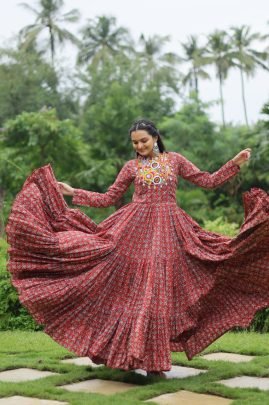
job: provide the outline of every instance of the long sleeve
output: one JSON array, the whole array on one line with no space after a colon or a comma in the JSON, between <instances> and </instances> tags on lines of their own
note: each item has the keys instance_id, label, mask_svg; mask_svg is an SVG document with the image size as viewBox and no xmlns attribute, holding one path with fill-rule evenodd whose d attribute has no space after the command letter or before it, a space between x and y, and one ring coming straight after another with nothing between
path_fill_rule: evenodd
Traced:
<instances>
[{"instance_id":1,"label":"long sleeve","mask_svg":"<svg viewBox=\"0 0 269 405\"><path fill-rule=\"evenodd\" d=\"M72 199L72 203L76 205L84 205L94 207L107 207L115 204L118 199L123 195L133 180L135 176L135 168L134 161L131 160L126 163L121 170L118 175L114 183L108 188L107 192L103 193L93 192L81 189L75 189L74 194Z\"/></svg>"},{"instance_id":2,"label":"long sleeve","mask_svg":"<svg viewBox=\"0 0 269 405\"><path fill-rule=\"evenodd\" d=\"M213 173L202 171L191 162L183 156L177 153L173 153L174 158L175 158L177 174L187 180L201 187L211 189L219 186L223 184L236 175L240 171L240 167L231 160L230 160L220 168L220 169Z\"/></svg>"}]
</instances>

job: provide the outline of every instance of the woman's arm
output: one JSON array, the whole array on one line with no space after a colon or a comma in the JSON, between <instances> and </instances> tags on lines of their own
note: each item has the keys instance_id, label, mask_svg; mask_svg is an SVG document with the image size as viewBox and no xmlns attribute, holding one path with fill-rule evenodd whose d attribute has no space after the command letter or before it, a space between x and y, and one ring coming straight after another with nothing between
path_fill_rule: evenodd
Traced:
<instances>
[{"instance_id":1,"label":"woman's arm","mask_svg":"<svg viewBox=\"0 0 269 405\"><path fill-rule=\"evenodd\" d=\"M59 183L63 191L65 190L64 194L71 195L73 196L72 203L76 205L82 205L94 207L107 207L115 204L118 199L123 195L133 180L135 176L135 168L134 161L128 161L124 166L119 173L114 183L108 188L107 192L103 193L93 192L81 189L71 188L73 187L66 188L64 183Z\"/></svg>"},{"instance_id":2,"label":"woman's arm","mask_svg":"<svg viewBox=\"0 0 269 405\"><path fill-rule=\"evenodd\" d=\"M223 184L236 175L240 170L240 165L249 159L250 155L243 155L247 150L240 152L236 157L230 160L220 168L220 169L213 173L202 171L196 166L191 162L183 156L177 153L174 154L176 160L177 168L177 174L189 181L201 187L208 188L214 188L219 186Z\"/></svg>"}]
</instances>

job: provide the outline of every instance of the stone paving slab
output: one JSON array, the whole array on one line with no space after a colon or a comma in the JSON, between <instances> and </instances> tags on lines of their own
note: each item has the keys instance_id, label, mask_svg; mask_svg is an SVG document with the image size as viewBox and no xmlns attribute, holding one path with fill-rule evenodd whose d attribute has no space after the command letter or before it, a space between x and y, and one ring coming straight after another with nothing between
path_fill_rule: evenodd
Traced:
<instances>
[{"instance_id":1,"label":"stone paving slab","mask_svg":"<svg viewBox=\"0 0 269 405\"><path fill-rule=\"evenodd\" d=\"M244 362L248 362L255 358L255 356L245 355L238 354L234 353L222 352L215 352L217 353L212 353L201 356L201 358L211 361L219 361L217 360L232 362L237 363Z\"/></svg>"},{"instance_id":2,"label":"stone paving slab","mask_svg":"<svg viewBox=\"0 0 269 405\"><path fill-rule=\"evenodd\" d=\"M97 364L93 363L93 361L88 357L79 357L78 358L74 358L62 360L61 359L61 363L74 364L80 366L90 366L95 368L97 367L101 367L104 365L102 364Z\"/></svg>"},{"instance_id":3,"label":"stone paving slab","mask_svg":"<svg viewBox=\"0 0 269 405\"><path fill-rule=\"evenodd\" d=\"M181 366L173 365L170 371L166 371L165 374L167 379L178 378L185 378L187 377L199 375L200 373L204 373L208 371L194 368ZM146 376L146 371L139 369L135 370L136 373Z\"/></svg>"},{"instance_id":4,"label":"stone paving slab","mask_svg":"<svg viewBox=\"0 0 269 405\"><path fill-rule=\"evenodd\" d=\"M1 372L0 373L0 381L13 382L19 382L36 380L42 378L53 375L59 375L59 373L52 372L46 371L42 371L34 369L26 368L19 368L17 369L8 370Z\"/></svg>"},{"instance_id":5,"label":"stone paving slab","mask_svg":"<svg viewBox=\"0 0 269 405\"><path fill-rule=\"evenodd\" d=\"M240 377L236 377L228 379L216 381L217 382L225 385L229 387L240 388L257 388L261 390L269 390L269 378L263 377L242 376L238 376Z\"/></svg>"},{"instance_id":6,"label":"stone paving slab","mask_svg":"<svg viewBox=\"0 0 269 405\"><path fill-rule=\"evenodd\" d=\"M91 379L93 380L88 380L77 383L60 386L57 387L63 388L69 391L76 392L88 392L99 393L105 395L109 395L121 392L127 391L138 386L133 384L126 383L115 381L96 379Z\"/></svg>"},{"instance_id":7,"label":"stone paving slab","mask_svg":"<svg viewBox=\"0 0 269 405\"><path fill-rule=\"evenodd\" d=\"M0 405L68 405L68 403L66 402L61 402L52 400L48 400L36 398L19 396L11 396L13 397L4 398L0 398Z\"/></svg>"},{"instance_id":8,"label":"stone paving slab","mask_svg":"<svg viewBox=\"0 0 269 405\"><path fill-rule=\"evenodd\" d=\"M144 402L149 402L153 401L160 405L218 405L228 405L232 404L232 400L212 395L200 394L183 390L173 393L165 394L152 398Z\"/></svg>"}]
</instances>

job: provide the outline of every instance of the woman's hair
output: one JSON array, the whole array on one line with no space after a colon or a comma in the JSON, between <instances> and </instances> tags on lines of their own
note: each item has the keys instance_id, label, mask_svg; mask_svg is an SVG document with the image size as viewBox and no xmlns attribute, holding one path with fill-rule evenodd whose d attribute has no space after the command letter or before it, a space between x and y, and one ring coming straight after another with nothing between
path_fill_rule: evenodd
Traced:
<instances>
[{"instance_id":1,"label":"woman's hair","mask_svg":"<svg viewBox=\"0 0 269 405\"><path fill-rule=\"evenodd\" d=\"M153 122L147 119L141 119L134 121L132 125L129 130L129 134L130 136L133 131L141 130L145 130L148 134L154 137L157 137L157 143L161 154L162 153L166 151L164 150L166 150L159 131L156 126Z\"/></svg>"}]
</instances>

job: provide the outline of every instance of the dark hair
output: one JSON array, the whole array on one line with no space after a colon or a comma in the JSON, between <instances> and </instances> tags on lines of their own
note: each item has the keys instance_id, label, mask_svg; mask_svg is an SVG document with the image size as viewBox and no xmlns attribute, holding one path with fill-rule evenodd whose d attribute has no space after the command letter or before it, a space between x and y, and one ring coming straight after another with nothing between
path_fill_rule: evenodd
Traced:
<instances>
[{"instance_id":1,"label":"dark hair","mask_svg":"<svg viewBox=\"0 0 269 405\"><path fill-rule=\"evenodd\" d=\"M141 130L145 130L148 134L154 137L157 137L157 143L161 154L162 153L166 151L164 150L166 150L159 131L156 126L153 122L147 119L141 119L134 121L132 125L129 130L129 134L130 136L133 131Z\"/></svg>"}]
</instances>

